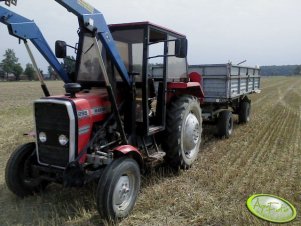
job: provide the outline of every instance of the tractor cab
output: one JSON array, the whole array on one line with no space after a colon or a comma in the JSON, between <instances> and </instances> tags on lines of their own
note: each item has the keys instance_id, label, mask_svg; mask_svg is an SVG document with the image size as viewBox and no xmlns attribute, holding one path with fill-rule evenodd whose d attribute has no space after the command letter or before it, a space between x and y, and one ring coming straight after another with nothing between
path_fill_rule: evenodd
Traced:
<instances>
[{"instance_id":1,"label":"tractor cab","mask_svg":"<svg viewBox=\"0 0 301 226\"><path fill-rule=\"evenodd\" d=\"M146 135L151 135L165 129L166 94L167 86L167 82L185 80L187 77L187 62L186 58L187 52L187 41L185 36L162 27L146 22L119 24L110 25L109 27L123 61L128 71L135 74L136 92L136 121L139 129ZM152 68L159 64L162 68L161 73L154 74Z\"/></svg>"},{"instance_id":2,"label":"tractor cab","mask_svg":"<svg viewBox=\"0 0 301 226\"><path fill-rule=\"evenodd\" d=\"M113 39L128 73L135 85L135 99L136 105L135 116L138 132L148 136L165 129L166 94L167 86L167 82L187 80L187 62L186 58L187 52L187 41L185 36L162 27L146 22L139 23L115 24L109 26ZM76 75L73 80L84 88L100 87L104 87L105 79L98 57L99 52L101 51L102 60L107 74L118 102L124 97L123 90L126 94L126 85L120 72L116 68L111 56L105 49L100 40L98 40L98 46L95 46L94 36L89 32L79 32L79 44L78 49ZM65 43L59 40L56 44L56 54L59 58L66 56ZM153 67L160 66L160 73L153 73Z\"/></svg>"},{"instance_id":3,"label":"tractor cab","mask_svg":"<svg viewBox=\"0 0 301 226\"><path fill-rule=\"evenodd\" d=\"M115 24L109 26L113 39L131 80L135 87L136 117L137 132L146 135L151 135L165 129L166 93L168 82L173 82L186 81L187 75L187 41L185 36L178 33L148 22L141 22L137 23ZM105 80L104 71L101 64L103 63L110 83L112 86L117 101L122 102L122 97L126 97L126 84L121 73L117 69L114 61L109 52L105 50L101 40L97 40L97 45L95 45L95 38L90 31L79 31L79 43L77 53L76 74L72 81L80 84L84 88L101 87L105 87ZM56 56L61 57L66 57L66 44L59 40L56 44ZM152 70L156 66L160 66L161 69L159 73ZM99 53L101 52L102 62L99 61Z\"/></svg>"}]
</instances>

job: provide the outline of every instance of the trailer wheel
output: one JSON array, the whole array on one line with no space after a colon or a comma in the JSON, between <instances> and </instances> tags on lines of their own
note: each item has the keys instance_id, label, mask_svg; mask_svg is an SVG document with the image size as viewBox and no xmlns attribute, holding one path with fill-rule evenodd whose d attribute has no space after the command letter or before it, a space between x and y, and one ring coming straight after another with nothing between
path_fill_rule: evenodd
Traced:
<instances>
[{"instance_id":1,"label":"trailer wheel","mask_svg":"<svg viewBox=\"0 0 301 226\"><path fill-rule=\"evenodd\" d=\"M250 121L250 117L251 105L249 102L245 101L241 102L239 114L239 123L243 123L241 124L248 123Z\"/></svg>"},{"instance_id":2,"label":"trailer wheel","mask_svg":"<svg viewBox=\"0 0 301 226\"><path fill-rule=\"evenodd\" d=\"M98 184L96 196L97 204L97 208L99 212L102 217L110 222L114 222L127 216L132 210L134 206L139 192L141 179L140 176L140 169L138 163L133 159L126 157L114 160L111 164L106 167L100 179Z\"/></svg>"},{"instance_id":3,"label":"trailer wheel","mask_svg":"<svg viewBox=\"0 0 301 226\"><path fill-rule=\"evenodd\" d=\"M227 110L220 112L217 122L217 134L219 137L223 137L228 138L232 135L233 129L233 121L232 112Z\"/></svg>"},{"instance_id":4,"label":"trailer wheel","mask_svg":"<svg viewBox=\"0 0 301 226\"><path fill-rule=\"evenodd\" d=\"M198 100L196 97L185 95L174 101L170 106L167 113L167 118L166 137L163 142L162 146L166 153L165 159L172 167L177 168L188 169L196 159L199 151L201 141L202 125L202 115L200 105Z\"/></svg>"},{"instance_id":5,"label":"trailer wheel","mask_svg":"<svg viewBox=\"0 0 301 226\"><path fill-rule=\"evenodd\" d=\"M5 177L6 183L10 191L11 191L16 195L23 198L24 197L32 195L41 191L45 189L49 182L38 178L34 176L31 167L31 165L37 161L35 149L35 143L31 142L20 146L12 153L7 163L5 171Z\"/></svg>"}]
</instances>

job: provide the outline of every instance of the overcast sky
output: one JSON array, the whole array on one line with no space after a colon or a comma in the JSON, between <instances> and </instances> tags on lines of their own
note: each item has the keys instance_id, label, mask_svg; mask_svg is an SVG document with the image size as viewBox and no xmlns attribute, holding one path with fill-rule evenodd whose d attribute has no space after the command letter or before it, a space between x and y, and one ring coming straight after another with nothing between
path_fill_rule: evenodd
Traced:
<instances>
[{"instance_id":1,"label":"overcast sky","mask_svg":"<svg viewBox=\"0 0 301 226\"><path fill-rule=\"evenodd\" d=\"M188 60L190 64L207 64L232 62L237 63L246 59L249 66L262 65L274 65L301 64L301 0L296 0L86 0L105 15L107 23L117 23L143 21L149 21L186 35L189 41ZM74 45L77 41L77 18L53 0L19 0L17 7L12 6L10 9L36 22L49 44L53 49L55 40L65 40L69 44ZM0 28L1 39L0 46L0 61L7 48L13 48L23 66L30 61L25 49L24 45L19 45L17 39L8 35L7 28L2 24ZM35 52L39 67L46 71L48 63L42 60L42 56Z\"/></svg>"}]
</instances>

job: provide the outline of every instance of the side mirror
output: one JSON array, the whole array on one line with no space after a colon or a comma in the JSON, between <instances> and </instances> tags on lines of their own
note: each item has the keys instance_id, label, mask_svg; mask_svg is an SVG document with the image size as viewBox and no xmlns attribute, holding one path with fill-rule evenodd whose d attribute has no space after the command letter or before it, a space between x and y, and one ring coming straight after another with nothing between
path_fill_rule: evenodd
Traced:
<instances>
[{"instance_id":1,"label":"side mirror","mask_svg":"<svg viewBox=\"0 0 301 226\"><path fill-rule=\"evenodd\" d=\"M59 41L59 40L55 42L55 54L57 58L66 58L67 54L67 46L66 42L62 41Z\"/></svg>"},{"instance_id":2,"label":"side mirror","mask_svg":"<svg viewBox=\"0 0 301 226\"><path fill-rule=\"evenodd\" d=\"M183 58L187 57L188 45L188 40L185 38L180 38L175 41L175 56L179 58Z\"/></svg>"}]
</instances>

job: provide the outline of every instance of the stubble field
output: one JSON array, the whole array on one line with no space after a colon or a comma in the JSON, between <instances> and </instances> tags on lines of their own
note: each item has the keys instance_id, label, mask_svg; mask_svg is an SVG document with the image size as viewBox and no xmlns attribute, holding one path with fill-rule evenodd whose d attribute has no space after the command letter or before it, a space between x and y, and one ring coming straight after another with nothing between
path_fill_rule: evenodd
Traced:
<instances>
[{"instance_id":1,"label":"stubble field","mask_svg":"<svg viewBox=\"0 0 301 226\"><path fill-rule=\"evenodd\" d=\"M288 225L301 225L301 77L279 77L275 78L262 79L262 94L252 95L252 114L251 123L244 125L235 124L233 136L229 139L216 139L212 132L212 126L205 126L199 158L191 169L187 171L181 171L176 174L165 168L160 169L143 178L142 188L136 205L131 215L120 223L120 225L255 225L272 225L251 215L247 209L245 204L248 197L256 193L270 193L284 198L290 201L297 209L297 219ZM42 96L38 82L24 82L16 83L0 83L0 225L101 225L102 221L97 213L94 194L95 185L80 189L72 189L53 184L49 186L44 194L22 199L16 197L8 191L4 179L4 171L7 160L11 152L19 145L31 141L22 134L33 129L32 101ZM48 82L49 88L53 94L63 93L62 82Z\"/></svg>"}]
</instances>

